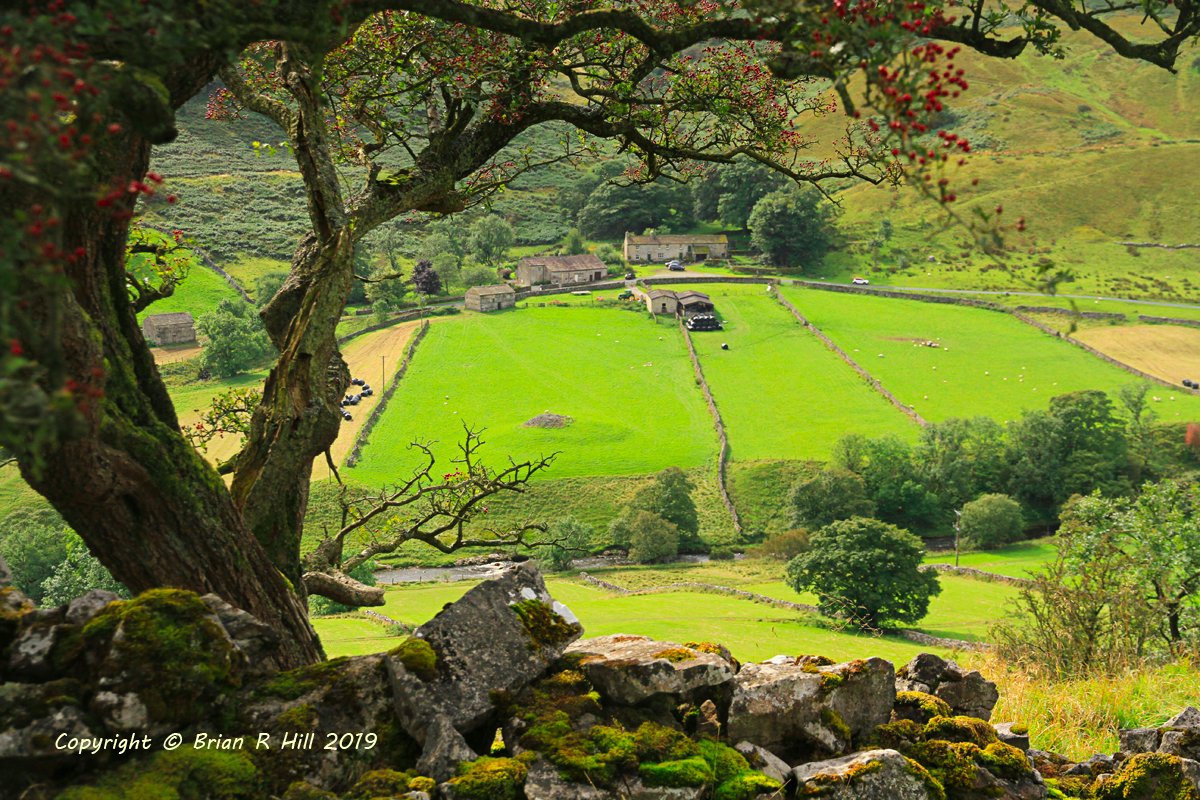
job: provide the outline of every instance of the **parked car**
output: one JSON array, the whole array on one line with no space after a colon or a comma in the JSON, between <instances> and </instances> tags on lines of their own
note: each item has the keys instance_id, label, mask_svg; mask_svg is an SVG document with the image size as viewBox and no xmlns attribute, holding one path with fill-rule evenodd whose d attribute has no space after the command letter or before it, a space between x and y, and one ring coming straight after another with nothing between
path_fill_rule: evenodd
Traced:
<instances>
[{"instance_id":1,"label":"parked car","mask_svg":"<svg viewBox=\"0 0 1200 800\"><path fill-rule=\"evenodd\" d=\"M625 273L624 278L626 280L636 280L636 275L634 271L629 271Z\"/></svg>"},{"instance_id":2,"label":"parked car","mask_svg":"<svg viewBox=\"0 0 1200 800\"><path fill-rule=\"evenodd\" d=\"M671 271L684 271L685 269L684 265L680 261L676 260L672 260L666 263L667 269Z\"/></svg>"},{"instance_id":3,"label":"parked car","mask_svg":"<svg viewBox=\"0 0 1200 800\"><path fill-rule=\"evenodd\" d=\"M852 281L853 285L869 285L870 281L867 279L859 277L854 277Z\"/></svg>"}]
</instances>

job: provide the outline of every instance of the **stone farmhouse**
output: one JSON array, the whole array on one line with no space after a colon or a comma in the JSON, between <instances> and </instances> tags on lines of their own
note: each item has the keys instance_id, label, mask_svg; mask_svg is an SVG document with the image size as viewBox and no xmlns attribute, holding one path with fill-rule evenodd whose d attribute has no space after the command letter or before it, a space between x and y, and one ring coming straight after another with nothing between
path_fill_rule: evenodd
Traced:
<instances>
[{"instance_id":1,"label":"stone farmhouse","mask_svg":"<svg viewBox=\"0 0 1200 800\"><path fill-rule=\"evenodd\" d=\"M643 296L648 309L653 313L664 315L681 315L686 318L699 313L710 313L714 311L714 306L709 296L701 292L691 290L680 292L661 289L652 289Z\"/></svg>"},{"instance_id":2,"label":"stone farmhouse","mask_svg":"<svg viewBox=\"0 0 1200 800\"><path fill-rule=\"evenodd\" d=\"M592 254L565 256L539 256L523 258L519 260L516 272L519 283L531 286L546 284L557 286L565 286L590 282L600 280L607 275L607 266L596 256Z\"/></svg>"},{"instance_id":3,"label":"stone farmhouse","mask_svg":"<svg viewBox=\"0 0 1200 800\"><path fill-rule=\"evenodd\" d=\"M624 239L623 250L624 258L630 262L645 262L678 260L684 262L703 261L709 259L724 259L729 257L729 245L727 236L722 234L637 236L627 232Z\"/></svg>"},{"instance_id":4,"label":"stone farmhouse","mask_svg":"<svg viewBox=\"0 0 1200 800\"><path fill-rule=\"evenodd\" d=\"M196 343L196 336L192 314L186 312L167 313L148 315L143 322L143 336L149 342L159 346L166 345Z\"/></svg>"},{"instance_id":5,"label":"stone farmhouse","mask_svg":"<svg viewBox=\"0 0 1200 800\"><path fill-rule=\"evenodd\" d=\"M512 286L504 284L469 288L465 294L465 308L480 312L487 312L514 307L516 298L516 293Z\"/></svg>"}]
</instances>

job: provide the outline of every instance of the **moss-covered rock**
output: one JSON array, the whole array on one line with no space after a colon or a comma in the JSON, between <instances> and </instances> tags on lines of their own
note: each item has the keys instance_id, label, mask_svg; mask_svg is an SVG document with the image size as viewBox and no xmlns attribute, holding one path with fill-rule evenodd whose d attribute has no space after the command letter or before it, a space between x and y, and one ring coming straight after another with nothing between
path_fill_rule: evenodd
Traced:
<instances>
[{"instance_id":1,"label":"moss-covered rock","mask_svg":"<svg viewBox=\"0 0 1200 800\"><path fill-rule=\"evenodd\" d=\"M431 779L419 776L412 770L404 772L388 769L371 770L362 775L350 790L343 794L341 800L372 800L376 798L387 798L400 796L415 790L426 791L436 785Z\"/></svg>"},{"instance_id":2,"label":"moss-covered rock","mask_svg":"<svg viewBox=\"0 0 1200 800\"><path fill-rule=\"evenodd\" d=\"M258 773L248 756L240 751L195 750L189 746L172 751L160 751L149 758L127 763L107 775L94 785L69 788L60 794L57 800L258 800L264 796Z\"/></svg>"},{"instance_id":3,"label":"moss-covered rock","mask_svg":"<svg viewBox=\"0 0 1200 800\"><path fill-rule=\"evenodd\" d=\"M523 796L522 787L528 772L527 760L508 758L483 757L461 765L458 774L446 783L455 796L470 800L517 800Z\"/></svg>"},{"instance_id":4,"label":"moss-covered rock","mask_svg":"<svg viewBox=\"0 0 1200 800\"><path fill-rule=\"evenodd\" d=\"M696 658L696 652L686 647L669 647L652 654L656 658L663 658L674 663L678 663Z\"/></svg>"},{"instance_id":5,"label":"moss-covered rock","mask_svg":"<svg viewBox=\"0 0 1200 800\"><path fill-rule=\"evenodd\" d=\"M927 740L937 739L952 742L969 742L981 748L1000 741L994 729L989 723L977 718L961 716L954 717L938 716L929 721L925 726L924 735Z\"/></svg>"},{"instance_id":6,"label":"moss-covered rock","mask_svg":"<svg viewBox=\"0 0 1200 800\"><path fill-rule=\"evenodd\" d=\"M241 683L244 661L215 617L195 593L173 589L155 589L130 600L111 603L82 628L82 644L95 664L94 674L104 688L116 694L134 693L140 699L152 723L187 724L214 719L214 706Z\"/></svg>"},{"instance_id":7,"label":"moss-covered rock","mask_svg":"<svg viewBox=\"0 0 1200 800\"><path fill-rule=\"evenodd\" d=\"M940 698L924 692L912 691L902 691L897 693L892 715L893 720L910 720L922 724L926 724L936 717L949 717L953 715L950 705Z\"/></svg>"},{"instance_id":8,"label":"moss-covered rock","mask_svg":"<svg viewBox=\"0 0 1200 800\"><path fill-rule=\"evenodd\" d=\"M1128 759L1114 775L1096 782L1092 788L1093 796L1098 800L1200 800L1200 792L1186 773L1184 761L1176 756L1160 753L1140 753Z\"/></svg>"}]
</instances>

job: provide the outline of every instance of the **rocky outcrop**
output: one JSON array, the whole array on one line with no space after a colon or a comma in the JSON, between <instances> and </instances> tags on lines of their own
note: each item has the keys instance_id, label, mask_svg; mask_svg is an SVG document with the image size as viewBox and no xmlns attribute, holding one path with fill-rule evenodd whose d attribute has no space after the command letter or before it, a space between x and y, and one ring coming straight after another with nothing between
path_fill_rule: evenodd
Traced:
<instances>
[{"instance_id":1,"label":"rocky outcrop","mask_svg":"<svg viewBox=\"0 0 1200 800\"><path fill-rule=\"evenodd\" d=\"M728 734L735 741L747 739L784 757L815 753L833 755L847 752L855 738L864 736L889 720L895 700L895 675L891 663L875 658L834 665L820 660L780 656L762 663L744 665L735 678L728 718Z\"/></svg>"},{"instance_id":2,"label":"rocky outcrop","mask_svg":"<svg viewBox=\"0 0 1200 800\"><path fill-rule=\"evenodd\" d=\"M951 708L954 714L988 720L1000 695L994 683L986 679L977 671L964 670L954 662L927 653L918 655L897 671L896 688L899 692L921 692L933 695L945 701Z\"/></svg>"},{"instance_id":3,"label":"rocky outcrop","mask_svg":"<svg viewBox=\"0 0 1200 800\"><path fill-rule=\"evenodd\" d=\"M409 644L394 651L384 660L394 696L396 718L403 730L425 748L417 769L442 781L451 777L456 764L475 755L463 737L494 716L493 693L520 689L538 678L583 631L571 611L550 596L534 564L527 562L512 566L497 579L481 583L414 632Z\"/></svg>"},{"instance_id":4,"label":"rocky outcrop","mask_svg":"<svg viewBox=\"0 0 1200 800\"><path fill-rule=\"evenodd\" d=\"M938 796L933 780L924 769L894 750L884 749L867 751L835 759L802 764L791 771L798 796L826 798L830 800L928 800Z\"/></svg>"},{"instance_id":5,"label":"rocky outcrop","mask_svg":"<svg viewBox=\"0 0 1200 800\"><path fill-rule=\"evenodd\" d=\"M669 697L678 702L702 702L709 698L728 696L728 689L734 678L734 666L731 659L719 653L706 652L674 643L657 641L645 636L611 635L576 642L566 651L578 658L579 667L609 702L635 707L656 697Z\"/></svg>"}]
</instances>

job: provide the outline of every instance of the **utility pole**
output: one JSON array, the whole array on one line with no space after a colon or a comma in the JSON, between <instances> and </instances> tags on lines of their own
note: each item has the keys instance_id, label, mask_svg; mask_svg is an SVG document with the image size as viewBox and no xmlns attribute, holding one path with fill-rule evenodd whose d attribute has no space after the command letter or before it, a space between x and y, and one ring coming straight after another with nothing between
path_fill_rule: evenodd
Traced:
<instances>
[{"instance_id":1,"label":"utility pole","mask_svg":"<svg viewBox=\"0 0 1200 800\"><path fill-rule=\"evenodd\" d=\"M954 524L955 535L954 539L955 555L955 567L959 566L960 529L961 525L961 510L955 510L956 520Z\"/></svg>"},{"instance_id":2,"label":"utility pole","mask_svg":"<svg viewBox=\"0 0 1200 800\"><path fill-rule=\"evenodd\" d=\"M381 374L380 391L384 391L387 385L386 374L386 355L381 355Z\"/></svg>"}]
</instances>

